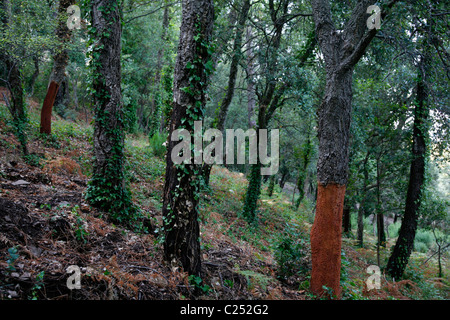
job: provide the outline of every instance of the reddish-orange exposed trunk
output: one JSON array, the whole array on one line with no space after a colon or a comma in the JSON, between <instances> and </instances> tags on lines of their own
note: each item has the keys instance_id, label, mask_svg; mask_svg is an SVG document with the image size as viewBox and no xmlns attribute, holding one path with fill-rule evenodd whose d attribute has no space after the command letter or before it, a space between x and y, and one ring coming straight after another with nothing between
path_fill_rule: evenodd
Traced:
<instances>
[{"instance_id":1,"label":"reddish-orange exposed trunk","mask_svg":"<svg viewBox=\"0 0 450 320\"><path fill-rule=\"evenodd\" d=\"M41 112L41 117L40 132L43 133L47 134L51 134L51 118L53 105L58 91L59 86L55 81L51 81L45 98Z\"/></svg>"},{"instance_id":2,"label":"reddish-orange exposed trunk","mask_svg":"<svg viewBox=\"0 0 450 320\"><path fill-rule=\"evenodd\" d=\"M342 217L346 185L333 184L323 185L319 182L317 193L317 202L315 220L311 232L312 273L311 276L311 292L317 296L322 296L325 294L330 298L323 288L325 286L332 290L332 295L340 299L340 284L341 250Z\"/></svg>"}]
</instances>

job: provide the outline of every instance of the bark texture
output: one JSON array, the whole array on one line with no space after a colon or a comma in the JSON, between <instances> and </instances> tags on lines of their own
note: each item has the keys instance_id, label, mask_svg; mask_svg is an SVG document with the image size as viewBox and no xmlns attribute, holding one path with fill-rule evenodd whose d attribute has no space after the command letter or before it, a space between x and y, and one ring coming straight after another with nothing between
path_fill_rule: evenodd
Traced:
<instances>
[{"instance_id":1,"label":"bark texture","mask_svg":"<svg viewBox=\"0 0 450 320\"><path fill-rule=\"evenodd\" d=\"M327 287L332 291L332 295L339 298L341 290L339 285L341 244L342 212L344 202L345 188L347 181L349 157L349 146L352 94L352 82L353 68L362 56L376 33L376 29L367 30L366 21L369 16L366 12L368 6L373 3L369 0L363 0L357 2L350 17L341 32L337 30L333 22L330 4L328 0L312 0L313 15L317 40L325 61L326 77L326 86L323 100L318 111L318 124L319 154L317 168L318 184L316 217L311 232L312 262L311 288L313 293L321 297L324 293L323 285ZM394 5L394 0L388 7Z\"/></svg>"},{"instance_id":2,"label":"bark texture","mask_svg":"<svg viewBox=\"0 0 450 320\"><path fill-rule=\"evenodd\" d=\"M174 102L170 125L166 166L166 177L164 189L163 213L164 221L164 257L173 266L181 266L188 274L200 275L201 269L198 211L197 207L201 168L201 164L188 164L176 165L171 158L172 149L180 142L170 140L170 136L174 130L184 128L192 134L195 120L201 120L206 99L206 84L208 80L208 74L205 65L211 58L206 46L210 41L213 25L213 16L214 12L212 0L182 0L182 18L179 44L174 76ZM191 143L193 146L193 136Z\"/></svg>"},{"instance_id":3,"label":"bark texture","mask_svg":"<svg viewBox=\"0 0 450 320\"><path fill-rule=\"evenodd\" d=\"M411 253L414 247L414 243L417 227L417 220L418 212L421 202L421 198L422 188L425 181L426 153L427 120L429 115L429 109L427 105L428 94L424 80L424 77L420 77L417 86L417 103L414 110L413 139L412 153L413 159L411 163L405 210L397 241L390 257L386 268L389 274L396 280L401 278L408 262Z\"/></svg>"},{"instance_id":4,"label":"bark texture","mask_svg":"<svg viewBox=\"0 0 450 320\"><path fill-rule=\"evenodd\" d=\"M112 212L114 218L120 219L120 215L127 210L128 200L128 193L125 186L124 169L124 135L123 106L121 88L121 24L119 12L119 5L117 0L92 0L92 25L95 31L96 42L93 51L93 95L95 115L94 134L94 158L93 173L87 193L87 198L93 205Z\"/></svg>"},{"instance_id":5,"label":"bark texture","mask_svg":"<svg viewBox=\"0 0 450 320\"><path fill-rule=\"evenodd\" d=\"M310 282L312 292L322 294L325 286L333 290L333 295L339 297L341 293L340 284L340 277L336 277L336 274L340 275L341 261L341 240L342 226L343 200L345 193L345 185L332 184L322 185L319 181L318 188L316 210L316 217L311 232L311 253L314 258L312 261L311 284Z\"/></svg>"}]
</instances>

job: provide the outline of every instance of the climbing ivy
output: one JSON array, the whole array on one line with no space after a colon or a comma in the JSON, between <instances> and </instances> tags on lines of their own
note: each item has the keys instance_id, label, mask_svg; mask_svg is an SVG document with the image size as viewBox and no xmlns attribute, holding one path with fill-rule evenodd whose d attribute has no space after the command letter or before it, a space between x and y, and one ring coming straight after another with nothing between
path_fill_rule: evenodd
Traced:
<instances>
[{"instance_id":1,"label":"climbing ivy","mask_svg":"<svg viewBox=\"0 0 450 320\"><path fill-rule=\"evenodd\" d=\"M256 222L257 212L257 202L259 198L261 190L261 164L258 160L258 164L251 165L251 169L248 188L245 197L244 201L244 205L242 213L243 216L249 224L253 224Z\"/></svg>"},{"instance_id":2,"label":"climbing ivy","mask_svg":"<svg viewBox=\"0 0 450 320\"><path fill-rule=\"evenodd\" d=\"M113 115L104 106L111 103L111 93L101 72L103 67L100 60L102 52L104 49L103 41L98 44L99 39L106 40L110 38L112 33L112 24L117 22L112 19L106 22L107 26L104 30L99 30L92 25L88 27L89 42L88 40L90 64L90 92L94 100L95 122L96 135L102 135L107 139L111 148L108 153L104 163L94 165L94 172L87 189L86 194L86 199L92 205L101 209L109 213L112 220L122 223L133 224L139 216L137 208L132 203L131 194L126 181L126 173L124 167L125 156L124 155L124 132L125 126L123 112L118 112ZM99 7L98 11L102 12L105 16L110 16L113 11L118 9L118 4L116 0L113 6L103 7ZM91 8L91 1L84 1L84 8L90 12ZM96 171L95 166L100 166Z\"/></svg>"},{"instance_id":3,"label":"climbing ivy","mask_svg":"<svg viewBox=\"0 0 450 320\"><path fill-rule=\"evenodd\" d=\"M207 80L214 70L214 65L211 58L214 51L214 45L206 38L202 31L202 27L198 16L195 25L196 32L193 38L195 45L195 53L192 61L187 62L185 67L188 71L189 81L189 85L180 89L190 97L190 104L188 104L185 111L185 115L181 120L178 129L185 129L191 132L194 128L194 122L202 120L204 116L204 107L207 84ZM197 206L204 181L201 172L202 166L198 164L175 164L175 169L177 180L176 186L171 192L171 200L166 209L166 213L164 217L164 225L163 229L166 234L171 231L175 216L174 209L170 205L171 202L175 206L181 199L190 201L193 200L194 210L198 210ZM193 155L195 151L195 144L190 140L190 150Z\"/></svg>"}]
</instances>

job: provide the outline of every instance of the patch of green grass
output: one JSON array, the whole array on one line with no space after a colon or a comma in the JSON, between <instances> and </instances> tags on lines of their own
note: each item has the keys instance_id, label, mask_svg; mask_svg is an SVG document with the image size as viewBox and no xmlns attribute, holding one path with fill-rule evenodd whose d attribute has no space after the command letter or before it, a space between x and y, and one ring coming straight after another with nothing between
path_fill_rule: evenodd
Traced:
<instances>
[{"instance_id":1,"label":"patch of green grass","mask_svg":"<svg viewBox=\"0 0 450 320\"><path fill-rule=\"evenodd\" d=\"M131 181L135 180L138 181L142 180L147 181L151 181L159 178L164 175L165 171L165 162L161 159L158 158L153 155L149 147L136 147L129 145L127 145L125 153L127 158L126 169L130 177Z\"/></svg>"}]
</instances>

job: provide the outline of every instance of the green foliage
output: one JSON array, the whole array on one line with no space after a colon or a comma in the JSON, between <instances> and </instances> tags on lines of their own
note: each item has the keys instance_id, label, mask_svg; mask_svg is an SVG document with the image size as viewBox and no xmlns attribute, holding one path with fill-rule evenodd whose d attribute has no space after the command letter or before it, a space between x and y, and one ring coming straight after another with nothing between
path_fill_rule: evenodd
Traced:
<instances>
[{"instance_id":1,"label":"green foliage","mask_svg":"<svg viewBox=\"0 0 450 320\"><path fill-rule=\"evenodd\" d=\"M403 278L413 281L416 286L418 290L413 290L405 292L410 298L418 300L424 300L447 299L449 292L448 287L448 283L446 284L444 279L444 286L437 286L425 275L426 269L423 264L425 258L418 257L411 257L411 258L406 268L404 273Z\"/></svg>"},{"instance_id":2,"label":"green foliage","mask_svg":"<svg viewBox=\"0 0 450 320\"><path fill-rule=\"evenodd\" d=\"M130 132L135 133L141 131L150 136L159 131L161 122L167 123L168 117L172 102L173 67L176 55L177 29L174 23L170 23L164 31L162 20L163 10L156 10L151 19L142 18L138 19L132 19L143 12L154 10L161 5L155 2L139 3L132 1L124 1L124 7L129 8L124 11L123 21L132 20L124 24L122 39L122 82L126 129ZM173 22L177 17L174 13L174 7L168 6L169 21Z\"/></svg>"},{"instance_id":3,"label":"green foliage","mask_svg":"<svg viewBox=\"0 0 450 320\"><path fill-rule=\"evenodd\" d=\"M8 249L9 259L8 257L7 264L8 264L7 269L9 272L16 271L15 264L16 261L19 257L18 251L16 247L12 247Z\"/></svg>"},{"instance_id":4,"label":"green foliage","mask_svg":"<svg viewBox=\"0 0 450 320\"><path fill-rule=\"evenodd\" d=\"M127 158L126 166L126 170L129 176L129 179L133 181L139 181L143 180L148 181L152 181L160 178L164 175L165 171L165 164L163 160L154 156L152 148L146 147L139 147L127 146L126 154Z\"/></svg>"},{"instance_id":5,"label":"green foliage","mask_svg":"<svg viewBox=\"0 0 450 320\"><path fill-rule=\"evenodd\" d=\"M41 271L36 277L35 283L31 289L31 295L30 299L33 300L38 300L38 293L44 286L44 279L45 271Z\"/></svg>"},{"instance_id":6,"label":"green foliage","mask_svg":"<svg viewBox=\"0 0 450 320\"><path fill-rule=\"evenodd\" d=\"M190 284L190 285L194 286L195 289L200 291L203 294L208 295L211 289L212 288L208 285L203 283L203 279L201 277L194 275L189 275L188 279Z\"/></svg>"},{"instance_id":7,"label":"green foliage","mask_svg":"<svg viewBox=\"0 0 450 320\"><path fill-rule=\"evenodd\" d=\"M274 249L274 257L277 264L277 277L284 280L294 275L298 275L305 274L309 269L307 262L307 258L309 254L307 250L307 244L305 240L307 237L301 233L298 225L286 223L284 230L276 241Z\"/></svg>"},{"instance_id":8,"label":"green foliage","mask_svg":"<svg viewBox=\"0 0 450 320\"><path fill-rule=\"evenodd\" d=\"M342 298L346 300L363 300L368 298L363 296L362 291L364 285L360 279L356 278L351 278L349 270L354 270L356 266L353 266L351 260L347 256L343 249L341 252L341 276L340 281L342 289Z\"/></svg>"},{"instance_id":9,"label":"green foliage","mask_svg":"<svg viewBox=\"0 0 450 320\"><path fill-rule=\"evenodd\" d=\"M158 132L154 134L149 138L149 144L153 155L161 159L163 159L167 151L165 144L167 141L167 134Z\"/></svg>"},{"instance_id":10,"label":"green foliage","mask_svg":"<svg viewBox=\"0 0 450 320\"><path fill-rule=\"evenodd\" d=\"M85 221L83 217L79 214L78 209L79 208L76 204L71 210L71 212L76 218L74 226L74 231L76 239L80 242L84 244L86 244L88 239L87 238L89 234L85 227Z\"/></svg>"},{"instance_id":11,"label":"green foliage","mask_svg":"<svg viewBox=\"0 0 450 320\"><path fill-rule=\"evenodd\" d=\"M246 278L247 282L248 289L250 290L254 289L257 284L261 289L265 291L266 290L269 283L272 279L264 274L250 270L240 270L238 266L236 272L237 273L242 275Z\"/></svg>"},{"instance_id":12,"label":"green foliage","mask_svg":"<svg viewBox=\"0 0 450 320\"><path fill-rule=\"evenodd\" d=\"M37 154L28 154L23 157L25 162L30 165L33 166L37 167L40 165L40 161L42 158L43 157Z\"/></svg>"},{"instance_id":13,"label":"green foliage","mask_svg":"<svg viewBox=\"0 0 450 320\"><path fill-rule=\"evenodd\" d=\"M243 209L242 211L242 215L250 225L256 223L257 213L257 205L258 201L261 191L261 171L260 173L261 164L256 164L251 166L251 172L250 172L248 188L245 196Z\"/></svg>"},{"instance_id":14,"label":"green foliage","mask_svg":"<svg viewBox=\"0 0 450 320\"><path fill-rule=\"evenodd\" d=\"M0 28L0 51L7 54L12 59L21 63L27 62L23 58L25 51L27 56L26 60L35 55L42 56L45 50L54 49L57 44L57 40L54 36L53 32L56 26L57 20L53 18L53 13L55 9L54 3L47 5L42 5L42 1L36 0L16 0L14 1L9 1L9 8L11 15L9 15L0 8L0 16L7 15L8 19L7 27Z\"/></svg>"}]
</instances>

